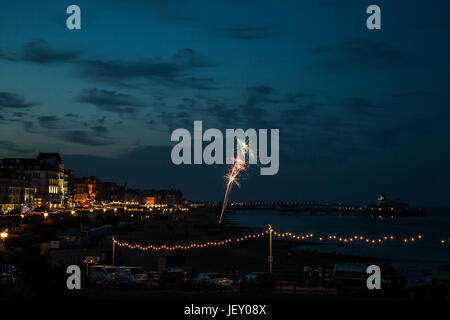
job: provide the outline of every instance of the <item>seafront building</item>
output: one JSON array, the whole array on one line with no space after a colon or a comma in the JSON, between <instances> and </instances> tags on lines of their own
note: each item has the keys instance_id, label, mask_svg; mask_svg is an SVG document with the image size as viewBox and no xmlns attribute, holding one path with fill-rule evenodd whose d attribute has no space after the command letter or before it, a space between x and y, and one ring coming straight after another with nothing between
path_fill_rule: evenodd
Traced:
<instances>
[{"instance_id":1,"label":"seafront building","mask_svg":"<svg viewBox=\"0 0 450 320\"><path fill-rule=\"evenodd\" d=\"M103 182L95 176L83 177L74 177L71 171L65 167L58 153L39 153L36 158L7 158L0 161L0 212L5 213L15 209L26 211L38 207L52 208L94 205L100 203L120 203L154 205L164 204L171 206L183 203L182 191L170 187L165 190L150 190L128 189L123 185L119 185L114 182Z\"/></svg>"},{"instance_id":2,"label":"seafront building","mask_svg":"<svg viewBox=\"0 0 450 320\"><path fill-rule=\"evenodd\" d=\"M10 168L0 168L0 212L5 212L17 209L21 210L22 206L33 205L36 190L33 185L33 182L30 175L21 172Z\"/></svg>"},{"instance_id":3,"label":"seafront building","mask_svg":"<svg viewBox=\"0 0 450 320\"><path fill-rule=\"evenodd\" d=\"M62 205L65 198L65 192L67 192L67 186L65 183L66 174L64 166L58 153L39 153L37 158L11 158L3 159L0 164L0 168L14 170L23 174L30 176L32 182L32 186L35 190L32 204L37 206L52 205Z\"/></svg>"}]
</instances>

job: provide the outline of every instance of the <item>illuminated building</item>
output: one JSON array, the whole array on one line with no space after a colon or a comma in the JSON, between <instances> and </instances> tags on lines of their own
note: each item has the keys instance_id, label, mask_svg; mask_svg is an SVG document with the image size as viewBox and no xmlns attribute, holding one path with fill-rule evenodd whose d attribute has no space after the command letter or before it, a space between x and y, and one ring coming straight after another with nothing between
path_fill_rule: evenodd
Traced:
<instances>
[{"instance_id":1,"label":"illuminated building","mask_svg":"<svg viewBox=\"0 0 450 320\"><path fill-rule=\"evenodd\" d=\"M9 168L0 168L0 211L5 212L15 209L20 209L22 204L28 205L33 203L34 196L35 192L35 188L33 188L33 181L31 180L31 176Z\"/></svg>"},{"instance_id":2,"label":"illuminated building","mask_svg":"<svg viewBox=\"0 0 450 320\"><path fill-rule=\"evenodd\" d=\"M101 183L96 177L85 177L81 178L73 178L74 201L80 203L84 203L91 202L96 200L96 195L99 187Z\"/></svg>"},{"instance_id":3,"label":"illuminated building","mask_svg":"<svg viewBox=\"0 0 450 320\"><path fill-rule=\"evenodd\" d=\"M33 204L39 206L54 204L62 204L64 197L64 181L65 177L64 170L64 166L58 153L39 153L38 157L34 159L13 158L5 159L1 162L1 167L13 169L21 172L30 175L33 182L33 186L36 190Z\"/></svg>"},{"instance_id":4,"label":"illuminated building","mask_svg":"<svg viewBox=\"0 0 450 320\"><path fill-rule=\"evenodd\" d=\"M145 198L144 196L144 201L145 205L154 205L155 203L155 197L153 196L146 196Z\"/></svg>"}]
</instances>

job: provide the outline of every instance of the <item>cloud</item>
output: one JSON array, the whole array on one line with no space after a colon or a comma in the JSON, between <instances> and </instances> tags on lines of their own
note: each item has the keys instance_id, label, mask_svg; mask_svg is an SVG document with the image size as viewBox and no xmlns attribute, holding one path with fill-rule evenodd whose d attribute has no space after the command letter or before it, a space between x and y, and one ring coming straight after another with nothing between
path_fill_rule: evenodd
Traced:
<instances>
[{"instance_id":1,"label":"cloud","mask_svg":"<svg viewBox=\"0 0 450 320\"><path fill-rule=\"evenodd\" d=\"M79 144L91 146L100 146L109 145L113 143L108 141L98 139L94 137L93 137L91 132L78 130L74 130L72 131L67 131L63 133L62 132L62 137L65 141L70 142L75 144Z\"/></svg>"},{"instance_id":2,"label":"cloud","mask_svg":"<svg viewBox=\"0 0 450 320\"><path fill-rule=\"evenodd\" d=\"M108 129L106 127L102 126L98 125L100 126L92 126L91 129L94 133L100 136L101 136L105 135L108 131Z\"/></svg>"},{"instance_id":3,"label":"cloud","mask_svg":"<svg viewBox=\"0 0 450 320\"><path fill-rule=\"evenodd\" d=\"M106 118L106 116L102 116L102 117L95 120L96 122L101 124L105 122Z\"/></svg>"},{"instance_id":4,"label":"cloud","mask_svg":"<svg viewBox=\"0 0 450 320\"><path fill-rule=\"evenodd\" d=\"M19 112L14 112L13 115L13 117L21 118L27 115L25 114L27 113Z\"/></svg>"},{"instance_id":5,"label":"cloud","mask_svg":"<svg viewBox=\"0 0 450 320\"><path fill-rule=\"evenodd\" d=\"M18 147L16 144L2 140L0 140L0 146L6 150L6 151L10 151L20 153L26 153L30 152L30 150Z\"/></svg>"},{"instance_id":6,"label":"cloud","mask_svg":"<svg viewBox=\"0 0 450 320\"><path fill-rule=\"evenodd\" d=\"M407 59L404 53L395 47L387 43L368 38L360 38L343 42L333 45L316 47L315 51L319 56L320 60L318 65L321 69L330 70L348 70L354 68L361 68L370 70L391 69L395 69L403 66L407 63Z\"/></svg>"},{"instance_id":7,"label":"cloud","mask_svg":"<svg viewBox=\"0 0 450 320\"><path fill-rule=\"evenodd\" d=\"M132 61L126 60L85 60L78 63L81 75L96 81L104 82L121 86L138 86L154 84L155 83L167 86L185 88L208 89L214 89L214 79L210 77L198 77L192 71L201 68L213 67L212 62L204 56L189 48L179 49L170 59L163 59L159 57L147 58L143 58Z\"/></svg>"},{"instance_id":8,"label":"cloud","mask_svg":"<svg viewBox=\"0 0 450 320\"><path fill-rule=\"evenodd\" d=\"M187 67L198 68L212 67L213 65L211 61L207 58L192 49L188 48L184 48L179 50L174 54L172 60L181 65L183 65Z\"/></svg>"},{"instance_id":9,"label":"cloud","mask_svg":"<svg viewBox=\"0 0 450 320\"><path fill-rule=\"evenodd\" d=\"M42 64L57 62L64 62L71 61L75 59L80 55L80 51L76 50L69 50L55 49L49 46L47 42L43 40L35 40L25 44L24 49L23 60L37 63Z\"/></svg>"},{"instance_id":10,"label":"cloud","mask_svg":"<svg viewBox=\"0 0 450 320\"><path fill-rule=\"evenodd\" d=\"M32 129L34 129L34 125L33 122L29 121L23 121L23 128L25 132L30 133L37 133Z\"/></svg>"},{"instance_id":11,"label":"cloud","mask_svg":"<svg viewBox=\"0 0 450 320\"><path fill-rule=\"evenodd\" d=\"M170 81L167 85L175 87L189 88L196 89L209 90L213 90L217 89L214 78L206 78L188 77L184 77L186 78L175 79L177 80Z\"/></svg>"},{"instance_id":12,"label":"cloud","mask_svg":"<svg viewBox=\"0 0 450 320\"><path fill-rule=\"evenodd\" d=\"M1 60L12 61L16 61L16 60L13 55L8 54L1 50L0 51L0 58Z\"/></svg>"},{"instance_id":13,"label":"cloud","mask_svg":"<svg viewBox=\"0 0 450 320\"><path fill-rule=\"evenodd\" d=\"M273 87L265 85L259 85L257 86L251 86L246 88L244 94L244 102L239 109L243 118L248 126L264 128L273 127L266 119L271 119L272 108L288 107L294 104L298 104L300 100L304 98L307 95L299 94L294 95L281 93L274 89Z\"/></svg>"},{"instance_id":14,"label":"cloud","mask_svg":"<svg viewBox=\"0 0 450 320\"><path fill-rule=\"evenodd\" d=\"M321 104L312 102L307 104L299 105L295 106L297 107L286 109L281 111L283 122L287 126L295 126L298 124L303 124L308 123L308 119L311 115Z\"/></svg>"},{"instance_id":15,"label":"cloud","mask_svg":"<svg viewBox=\"0 0 450 320\"><path fill-rule=\"evenodd\" d=\"M38 119L40 126L47 129L56 129L60 128L61 123L59 118L55 116L39 116Z\"/></svg>"},{"instance_id":16,"label":"cloud","mask_svg":"<svg viewBox=\"0 0 450 320\"><path fill-rule=\"evenodd\" d=\"M191 118L191 113L187 112L179 111L172 112L164 111L159 113L158 117L160 122L166 125L169 131L179 128L189 128L193 126L193 121ZM150 127L154 125L154 121L153 123L151 119L146 123Z\"/></svg>"},{"instance_id":17,"label":"cloud","mask_svg":"<svg viewBox=\"0 0 450 320\"><path fill-rule=\"evenodd\" d=\"M118 60L112 61L94 60L84 61L80 63L83 73L87 76L96 78L96 79L109 81L124 80L130 79L152 77L150 78L169 79L178 75L181 71L178 65L170 62L164 62L157 58L152 58L150 59L142 59L134 61L122 61Z\"/></svg>"},{"instance_id":18,"label":"cloud","mask_svg":"<svg viewBox=\"0 0 450 320\"><path fill-rule=\"evenodd\" d=\"M11 61L25 61L40 64L48 64L60 62L67 62L76 60L80 56L81 52L80 50L58 49L51 47L46 41L41 39L36 39L38 40L33 40L24 44L23 48L18 53L14 54L7 54L0 52L0 59Z\"/></svg>"},{"instance_id":19,"label":"cloud","mask_svg":"<svg viewBox=\"0 0 450 320\"><path fill-rule=\"evenodd\" d=\"M4 108L19 109L31 107L38 105L34 102L26 102L24 98L17 94L12 93L8 92L0 92L0 108Z\"/></svg>"},{"instance_id":20,"label":"cloud","mask_svg":"<svg viewBox=\"0 0 450 320\"><path fill-rule=\"evenodd\" d=\"M95 106L104 111L110 112L121 113L133 113L139 108L143 106L141 102L133 96L115 91L112 91L95 88L85 89L77 99L78 102L86 103L91 104Z\"/></svg>"},{"instance_id":21,"label":"cloud","mask_svg":"<svg viewBox=\"0 0 450 320\"><path fill-rule=\"evenodd\" d=\"M246 25L239 25L229 28L223 29L223 32L228 36L234 39L245 40L255 40L267 38L270 34L272 27L265 25L256 26Z\"/></svg>"},{"instance_id":22,"label":"cloud","mask_svg":"<svg viewBox=\"0 0 450 320\"><path fill-rule=\"evenodd\" d=\"M147 86L156 83L173 87L201 89L215 89L213 77L199 77L192 71L202 68L209 68L214 66L210 59L190 48L183 48L178 50L171 57L165 58L158 57L142 58L134 60L121 60L81 59L81 51L77 50L53 48L44 40L40 39L25 43L22 48L18 53L10 54L0 51L0 59L11 61L25 61L45 65L55 63L69 62L78 68L78 74L86 78L97 81L120 86Z\"/></svg>"},{"instance_id":23,"label":"cloud","mask_svg":"<svg viewBox=\"0 0 450 320\"><path fill-rule=\"evenodd\" d=\"M170 129L193 126L191 121L201 119L205 126L223 129L228 128L274 128L283 122L282 116L284 111L288 108L292 110L299 108L312 109L314 103L307 103L307 99L314 97L314 95L302 93L288 94L282 93L270 86L265 85L249 86L244 90L241 103L228 103L218 99L209 97L202 94L197 94L191 97L183 97L180 102L174 106L158 100L155 105L158 108L164 103L164 112L159 113L156 118L152 114L148 114L149 117L146 123L149 127L154 128L156 123L161 123ZM293 121L293 117L289 117L289 121Z\"/></svg>"},{"instance_id":24,"label":"cloud","mask_svg":"<svg viewBox=\"0 0 450 320\"><path fill-rule=\"evenodd\" d=\"M289 94L281 93L274 89L273 87L265 85L259 85L257 86L251 86L246 88L244 95L245 101L245 105L250 106L260 105L265 104L293 104L298 103L303 100L312 98L315 96L311 94L301 93Z\"/></svg>"},{"instance_id":25,"label":"cloud","mask_svg":"<svg viewBox=\"0 0 450 320\"><path fill-rule=\"evenodd\" d=\"M245 93L245 100L244 107L248 109L248 108L263 104L264 103L270 102L274 102L275 100L270 97L274 92L275 91L272 87L264 85L259 85L261 86L255 86L247 87Z\"/></svg>"}]
</instances>

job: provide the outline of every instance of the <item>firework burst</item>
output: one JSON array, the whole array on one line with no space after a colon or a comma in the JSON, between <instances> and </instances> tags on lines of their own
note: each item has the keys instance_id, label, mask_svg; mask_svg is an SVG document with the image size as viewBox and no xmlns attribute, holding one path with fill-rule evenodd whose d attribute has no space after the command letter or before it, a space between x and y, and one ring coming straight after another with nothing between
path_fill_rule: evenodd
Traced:
<instances>
[{"instance_id":1,"label":"firework burst","mask_svg":"<svg viewBox=\"0 0 450 320\"><path fill-rule=\"evenodd\" d=\"M221 210L219 221L219 225L222 221L223 215L227 205L228 201L229 194L231 190L233 185L235 184L239 187L240 185L238 181L238 177L240 173L246 170L247 166L245 162L246 155L250 154L249 153L249 148L248 144L243 141L238 140L238 157L233 159L233 163L228 173L225 177L227 183L227 187L225 192L223 204Z\"/></svg>"}]
</instances>

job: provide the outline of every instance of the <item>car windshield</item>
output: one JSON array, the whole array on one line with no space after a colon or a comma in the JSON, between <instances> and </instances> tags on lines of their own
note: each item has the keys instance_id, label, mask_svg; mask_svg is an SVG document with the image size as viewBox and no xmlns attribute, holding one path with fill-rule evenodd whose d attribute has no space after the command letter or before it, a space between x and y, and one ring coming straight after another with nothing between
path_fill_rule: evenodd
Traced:
<instances>
[{"instance_id":1,"label":"car windshield","mask_svg":"<svg viewBox=\"0 0 450 320\"><path fill-rule=\"evenodd\" d=\"M210 273L208 274L211 279L220 278L220 274L216 273Z\"/></svg>"},{"instance_id":2,"label":"car windshield","mask_svg":"<svg viewBox=\"0 0 450 320\"><path fill-rule=\"evenodd\" d=\"M106 270L110 273L116 273L116 269L118 268L115 267L107 267Z\"/></svg>"}]
</instances>

